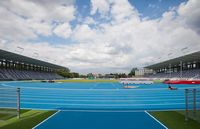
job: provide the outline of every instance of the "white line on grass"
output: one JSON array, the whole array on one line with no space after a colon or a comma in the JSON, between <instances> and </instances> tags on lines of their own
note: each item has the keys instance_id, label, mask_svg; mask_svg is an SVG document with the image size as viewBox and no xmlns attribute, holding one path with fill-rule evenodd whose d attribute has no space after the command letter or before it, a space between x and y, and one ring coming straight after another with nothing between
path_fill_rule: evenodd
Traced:
<instances>
[{"instance_id":1,"label":"white line on grass","mask_svg":"<svg viewBox=\"0 0 200 129\"><path fill-rule=\"evenodd\" d=\"M167 127L154 117L146 111L144 112L157 122L161 125L166 129L169 129Z\"/></svg>"},{"instance_id":2,"label":"white line on grass","mask_svg":"<svg viewBox=\"0 0 200 129\"><path fill-rule=\"evenodd\" d=\"M37 127L45 122L54 116L61 111L59 109L57 112L53 114L49 117L38 124L31 129L33 129L37 128Z\"/></svg>"}]
</instances>

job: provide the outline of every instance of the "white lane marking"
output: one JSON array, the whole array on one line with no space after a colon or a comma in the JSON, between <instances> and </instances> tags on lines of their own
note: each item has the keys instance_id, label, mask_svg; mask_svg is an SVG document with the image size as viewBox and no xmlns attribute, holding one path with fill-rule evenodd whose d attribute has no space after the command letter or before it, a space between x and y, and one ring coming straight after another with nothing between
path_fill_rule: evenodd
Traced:
<instances>
[{"instance_id":1,"label":"white lane marking","mask_svg":"<svg viewBox=\"0 0 200 129\"><path fill-rule=\"evenodd\" d=\"M164 99L160 100L158 97L158 99L148 100L140 100L124 99L125 100L117 99L105 99L107 98L103 99L74 99L70 100L72 99L69 99L65 98L67 99L52 98L41 98L38 100L43 101L53 101L68 102L77 102L75 101L82 102L138 102L136 101L143 102L151 102L160 101L158 102L163 101L161 102L166 101L176 101L185 100L184 98L182 99L172 99L174 98L170 99ZM29 98L21 98L21 101L25 101L24 102L28 100L30 101L31 100L35 100L37 99Z\"/></svg>"},{"instance_id":2,"label":"white lane marking","mask_svg":"<svg viewBox=\"0 0 200 129\"><path fill-rule=\"evenodd\" d=\"M71 89L57 88L45 88L31 87L20 87L24 89L40 90L57 90L72 91L160 91L162 90L169 91L168 88L153 88L149 89L151 88L144 89L140 88L142 89ZM198 87L185 87L181 88L177 88L179 89L175 91L179 91L181 89L183 90L187 88L189 89L190 88L200 88Z\"/></svg>"},{"instance_id":3,"label":"white lane marking","mask_svg":"<svg viewBox=\"0 0 200 129\"><path fill-rule=\"evenodd\" d=\"M31 87L22 87L20 88L27 89L31 89L35 90L33 89L40 90L48 90L46 89L51 90L65 90L72 91L70 90L78 91L82 90L80 91L97 91L95 90L100 91L136 91L140 90L144 91L147 90L151 91L154 90L152 91L159 90L168 90L168 88L154 88L140 89L71 89L57 88L45 88ZM178 89L194 88L199 88L196 84L195 86L189 87L183 87L179 88L178 86ZM17 86L6 85L8 84L1 83L2 86L12 87L16 87Z\"/></svg>"},{"instance_id":4,"label":"white lane marking","mask_svg":"<svg viewBox=\"0 0 200 129\"><path fill-rule=\"evenodd\" d=\"M21 104L29 104L44 105L58 105L73 106L92 106L90 107L95 106L108 106L106 107L113 106L133 106L131 107L140 106L146 106L161 105L159 106L166 105L182 105L180 104L184 105L186 103L166 103L162 104L164 103L160 104L71 104L57 103L47 103L33 102L21 102Z\"/></svg>"},{"instance_id":5,"label":"white lane marking","mask_svg":"<svg viewBox=\"0 0 200 129\"><path fill-rule=\"evenodd\" d=\"M60 110L57 111L57 112L53 114L49 117L38 124L31 129L33 129L37 128L37 127L45 122L60 112Z\"/></svg>"},{"instance_id":6,"label":"white lane marking","mask_svg":"<svg viewBox=\"0 0 200 129\"><path fill-rule=\"evenodd\" d=\"M104 112L118 112L116 111L123 112L144 112L144 110L139 110L129 109L125 110L127 109L122 110L118 109L111 110L107 109L108 110L104 109L97 109L99 110L93 109L86 109L88 110L84 109L86 110L82 109L63 109L59 111L84 111L82 112L86 111L90 112L91 111L102 112L106 111ZM156 109L150 109L145 111L182 111L186 109L182 108L184 109L179 108L181 109L164 109L156 110L158 109L154 110ZM41 108L20 108L23 109L38 110L46 110L44 111L49 110L59 110L56 108L47 108L49 109ZM10 107L0 107L1 108L8 108ZM11 109L13 109L13 108L9 108Z\"/></svg>"},{"instance_id":7,"label":"white lane marking","mask_svg":"<svg viewBox=\"0 0 200 129\"><path fill-rule=\"evenodd\" d=\"M167 127L154 117L146 111L144 112L157 122L161 125L166 129L169 129Z\"/></svg>"}]
</instances>

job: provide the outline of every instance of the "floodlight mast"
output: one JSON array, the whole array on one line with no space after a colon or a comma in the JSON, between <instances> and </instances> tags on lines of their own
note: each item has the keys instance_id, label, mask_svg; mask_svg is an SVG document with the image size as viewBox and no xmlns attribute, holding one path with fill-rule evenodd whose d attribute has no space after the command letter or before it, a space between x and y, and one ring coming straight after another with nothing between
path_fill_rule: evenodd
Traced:
<instances>
[{"instance_id":1,"label":"floodlight mast","mask_svg":"<svg viewBox=\"0 0 200 129\"><path fill-rule=\"evenodd\" d=\"M24 49L23 47L17 46L17 49L20 49L18 50L14 50L20 54L23 53Z\"/></svg>"},{"instance_id":2,"label":"floodlight mast","mask_svg":"<svg viewBox=\"0 0 200 129\"><path fill-rule=\"evenodd\" d=\"M33 57L37 58L39 55L37 52L34 52L33 55Z\"/></svg>"},{"instance_id":3,"label":"floodlight mast","mask_svg":"<svg viewBox=\"0 0 200 129\"><path fill-rule=\"evenodd\" d=\"M169 68L170 78L172 78L172 68L170 67L172 67L170 63L169 65ZM170 59L170 56L174 53L168 53L168 59Z\"/></svg>"},{"instance_id":4,"label":"floodlight mast","mask_svg":"<svg viewBox=\"0 0 200 129\"><path fill-rule=\"evenodd\" d=\"M180 61L180 78L182 78L183 65L183 63L184 62ZM187 51L189 47L182 47L184 48L180 49L183 54L185 54L187 52L186 49Z\"/></svg>"},{"instance_id":5,"label":"floodlight mast","mask_svg":"<svg viewBox=\"0 0 200 129\"><path fill-rule=\"evenodd\" d=\"M187 52L186 49L187 51L189 47L185 47L181 49L181 52L185 54Z\"/></svg>"},{"instance_id":6,"label":"floodlight mast","mask_svg":"<svg viewBox=\"0 0 200 129\"><path fill-rule=\"evenodd\" d=\"M169 64L169 66L170 78L172 78L172 73L171 68L171 64Z\"/></svg>"},{"instance_id":7,"label":"floodlight mast","mask_svg":"<svg viewBox=\"0 0 200 129\"><path fill-rule=\"evenodd\" d=\"M182 78L182 61L180 61L180 78Z\"/></svg>"}]
</instances>

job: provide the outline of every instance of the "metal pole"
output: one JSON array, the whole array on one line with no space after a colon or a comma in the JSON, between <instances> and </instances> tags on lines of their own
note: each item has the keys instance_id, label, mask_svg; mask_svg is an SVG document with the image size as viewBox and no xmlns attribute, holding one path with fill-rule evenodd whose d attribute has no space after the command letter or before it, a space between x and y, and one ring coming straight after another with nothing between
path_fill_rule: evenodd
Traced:
<instances>
[{"instance_id":1,"label":"metal pole","mask_svg":"<svg viewBox=\"0 0 200 129\"><path fill-rule=\"evenodd\" d=\"M171 75L172 75L171 64L169 64L169 66L170 78L172 78Z\"/></svg>"},{"instance_id":2,"label":"metal pole","mask_svg":"<svg viewBox=\"0 0 200 129\"><path fill-rule=\"evenodd\" d=\"M180 61L180 78L182 78L182 61Z\"/></svg>"},{"instance_id":3,"label":"metal pole","mask_svg":"<svg viewBox=\"0 0 200 129\"><path fill-rule=\"evenodd\" d=\"M188 121L188 89L185 89L185 121Z\"/></svg>"},{"instance_id":4,"label":"metal pole","mask_svg":"<svg viewBox=\"0 0 200 129\"><path fill-rule=\"evenodd\" d=\"M20 88L17 88L17 116L19 120L20 117Z\"/></svg>"},{"instance_id":5,"label":"metal pole","mask_svg":"<svg viewBox=\"0 0 200 129\"><path fill-rule=\"evenodd\" d=\"M195 119L196 117L196 89L193 89L193 115Z\"/></svg>"}]
</instances>

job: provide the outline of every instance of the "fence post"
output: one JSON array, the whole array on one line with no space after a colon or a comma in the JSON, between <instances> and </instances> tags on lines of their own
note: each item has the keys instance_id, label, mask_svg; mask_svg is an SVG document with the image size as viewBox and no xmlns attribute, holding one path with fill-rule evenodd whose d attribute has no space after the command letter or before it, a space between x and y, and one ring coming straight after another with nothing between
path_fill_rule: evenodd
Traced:
<instances>
[{"instance_id":1,"label":"fence post","mask_svg":"<svg viewBox=\"0 0 200 129\"><path fill-rule=\"evenodd\" d=\"M188 121L188 89L185 89L185 121Z\"/></svg>"},{"instance_id":2,"label":"fence post","mask_svg":"<svg viewBox=\"0 0 200 129\"><path fill-rule=\"evenodd\" d=\"M20 117L20 88L17 88L17 116L19 120Z\"/></svg>"},{"instance_id":3,"label":"fence post","mask_svg":"<svg viewBox=\"0 0 200 129\"><path fill-rule=\"evenodd\" d=\"M196 89L193 89L193 115L195 119L196 117Z\"/></svg>"}]
</instances>

